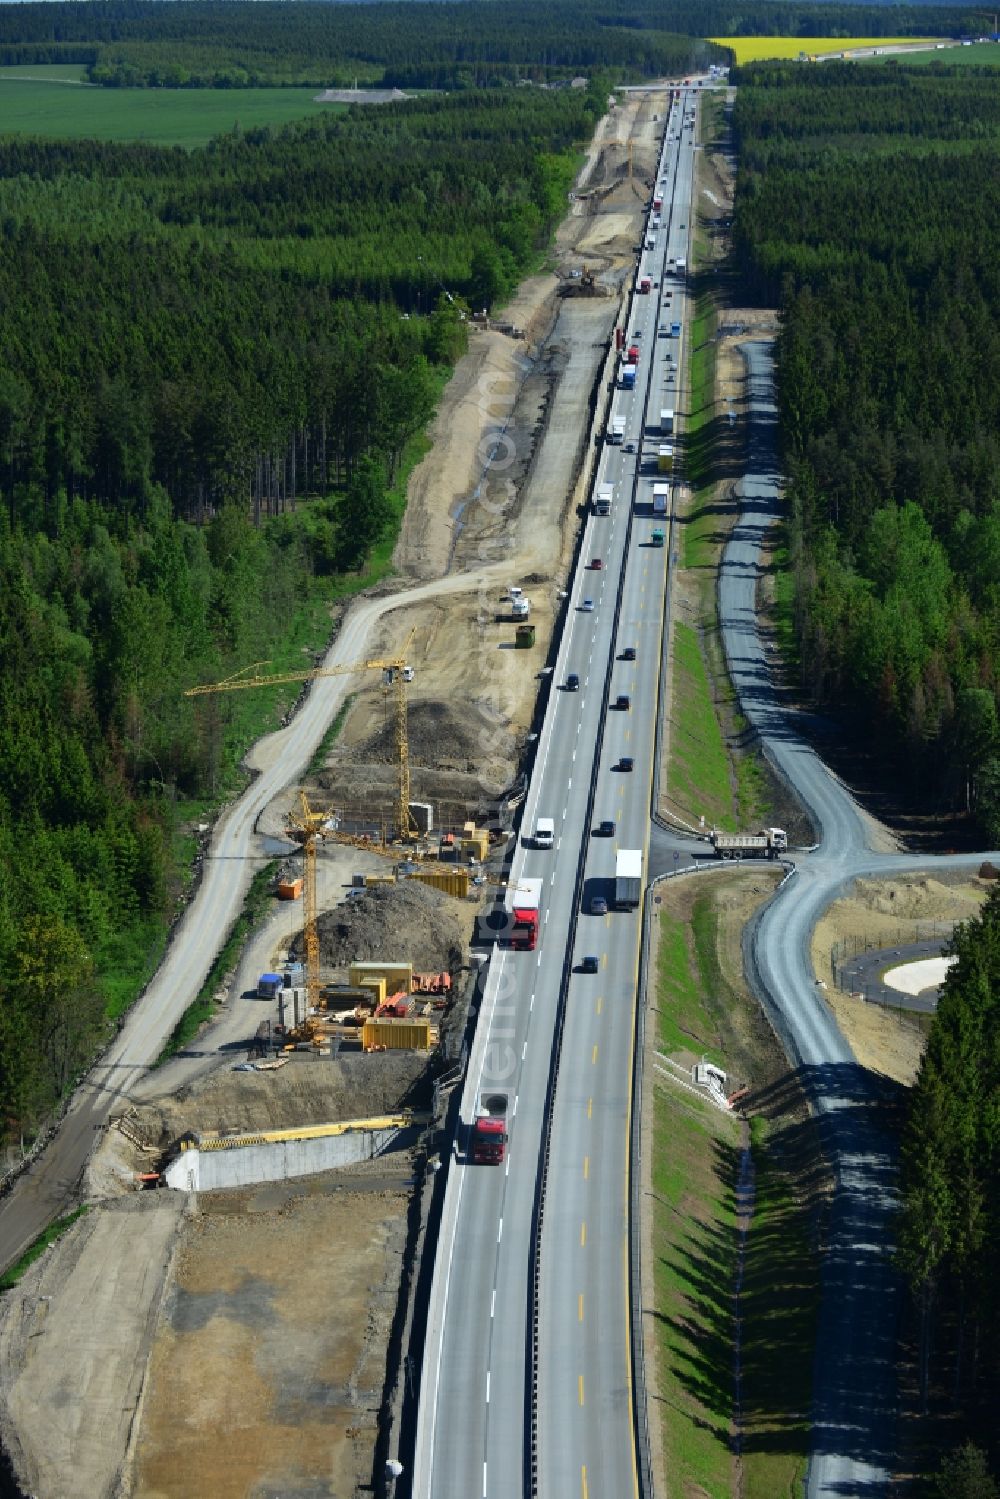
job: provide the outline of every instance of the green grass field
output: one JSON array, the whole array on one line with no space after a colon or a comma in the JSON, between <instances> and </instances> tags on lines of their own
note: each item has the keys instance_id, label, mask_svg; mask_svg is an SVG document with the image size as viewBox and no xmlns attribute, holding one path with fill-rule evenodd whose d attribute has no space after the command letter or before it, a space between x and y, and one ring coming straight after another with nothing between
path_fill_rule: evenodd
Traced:
<instances>
[{"instance_id":1,"label":"green grass field","mask_svg":"<svg viewBox=\"0 0 1000 1499\"><path fill-rule=\"evenodd\" d=\"M914 52L905 56L886 56L858 60L882 65L893 63L907 66L927 66L933 64L949 66L989 66L1000 67L1000 45L993 43L974 43L968 46L950 46L942 51L934 50Z\"/></svg>"},{"instance_id":2,"label":"green grass field","mask_svg":"<svg viewBox=\"0 0 1000 1499\"><path fill-rule=\"evenodd\" d=\"M26 67L0 69L0 132L64 138L88 138L109 141L143 141L161 145L202 146L212 137L231 131L237 124L243 130L264 126L279 127L322 111L341 111L345 106L315 104L315 89L177 90L139 89L103 89L80 82L84 69L56 64L50 68Z\"/></svg>"},{"instance_id":3,"label":"green grass field","mask_svg":"<svg viewBox=\"0 0 1000 1499\"><path fill-rule=\"evenodd\" d=\"M792 1089L784 1109L770 1119L752 1117L749 1131L756 1190L741 1294L742 1450L738 1473L733 1458L736 1231L734 1189L746 1137L735 1116L721 1114L681 1090L656 1083L653 1088L653 1272L657 1389L650 1417L659 1421L664 1445L663 1492L667 1499L689 1499L696 1494L716 1499L799 1499L806 1461L819 1268L811 1229L824 1187L816 1156L817 1142ZM755 1003L733 991L719 959L723 897L700 889L692 903L660 911L655 997L659 1047L668 1054L695 1053L732 1070L750 1033L747 1022Z\"/></svg>"},{"instance_id":4,"label":"green grass field","mask_svg":"<svg viewBox=\"0 0 1000 1499\"><path fill-rule=\"evenodd\" d=\"M674 628L674 682L671 712L671 733L668 790L670 797L693 817L704 816L708 824L734 830L729 761L716 713L707 670L695 628L679 621Z\"/></svg>"}]
</instances>

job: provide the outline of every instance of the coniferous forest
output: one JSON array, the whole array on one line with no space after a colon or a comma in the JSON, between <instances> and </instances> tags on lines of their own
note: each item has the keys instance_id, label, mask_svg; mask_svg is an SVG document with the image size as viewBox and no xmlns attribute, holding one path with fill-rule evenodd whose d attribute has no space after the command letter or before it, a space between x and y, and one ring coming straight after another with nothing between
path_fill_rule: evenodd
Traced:
<instances>
[{"instance_id":1,"label":"coniferous forest","mask_svg":"<svg viewBox=\"0 0 1000 1499\"><path fill-rule=\"evenodd\" d=\"M182 689L274 654L297 610L361 566L394 518L389 492L407 441L428 423L443 373L465 346L461 305L490 306L527 270L563 210L582 144L606 106L606 89L475 93L343 113L281 131L235 132L198 151L0 138L0 898L0 1104L10 1137L28 1134L63 1093L158 950L176 897L170 860L179 807L213 799L227 749L218 711L196 712Z\"/></svg>"},{"instance_id":2,"label":"coniferous forest","mask_svg":"<svg viewBox=\"0 0 1000 1499\"><path fill-rule=\"evenodd\" d=\"M152 0L89 0L87 5L49 1L0 6L0 64L66 62L86 64L91 81L111 86L234 88L271 85L345 86L360 81L388 86L455 89L557 79L597 69L619 70L635 78L676 75L725 56L701 38L735 35L830 36L946 35L974 31L983 24L978 13L931 5L824 3L813 5L770 0L734 11L720 0L649 0L639 5L553 0L543 8L523 0L498 5L489 0L445 0L441 3L325 4L259 0L251 7L212 0L187 0L182 9Z\"/></svg>"}]
</instances>

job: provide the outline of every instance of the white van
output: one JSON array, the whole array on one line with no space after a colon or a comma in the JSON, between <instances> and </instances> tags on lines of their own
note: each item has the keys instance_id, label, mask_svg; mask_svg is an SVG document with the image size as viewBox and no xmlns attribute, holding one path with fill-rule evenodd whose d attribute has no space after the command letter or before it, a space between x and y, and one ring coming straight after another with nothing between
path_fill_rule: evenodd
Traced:
<instances>
[{"instance_id":1,"label":"white van","mask_svg":"<svg viewBox=\"0 0 1000 1499\"><path fill-rule=\"evenodd\" d=\"M536 822L533 841L536 849L552 849L554 845L554 835L555 827L553 818L539 817Z\"/></svg>"}]
</instances>

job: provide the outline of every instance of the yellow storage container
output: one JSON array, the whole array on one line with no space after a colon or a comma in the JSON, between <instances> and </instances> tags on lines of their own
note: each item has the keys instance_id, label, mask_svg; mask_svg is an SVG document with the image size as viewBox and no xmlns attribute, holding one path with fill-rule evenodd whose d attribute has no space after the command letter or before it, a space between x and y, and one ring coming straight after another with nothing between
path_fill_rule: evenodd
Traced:
<instances>
[{"instance_id":1,"label":"yellow storage container","mask_svg":"<svg viewBox=\"0 0 1000 1499\"><path fill-rule=\"evenodd\" d=\"M429 1050L431 1045L431 1025L427 1019L408 1017L404 1019L383 1018L366 1021L362 1028L362 1045L365 1052L375 1050L400 1051Z\"/></svg>"},{"instance_id":2,"label":"yellow storage container","mask_svg":"<svg viewBox=\"0 0 1000 1499\"><path fill-rule=\"evenodd\" d=\"M468 837L463 837L460 846L462 856L467 857L471 856L483 863L488 856L489 848L489 836L487 831L483 829Z\"/></svg>"},{"instance_id":3,"label":"yellow storage container","mask_svg":"<svg viewBox=\"0 0 1000 1499\"><path fill-rule=\"evenodd\" d=\"M368 960L352 963L349 972L349 981L353 985L381 979L387 987L386 992L391 993L402 991L409 993L412 988L413 964L409 963Z\"/></svg>"},{"instance_id":4,"label":"yellow storage container","mask_svg":"<svg viewBox=\"0 0 1000 1499\"><path fill-rule=\"evenodd\" d=\"M365 887L369 888L389 886L396 884L396 879L394 875L365 875Z\"/></svg>"},{"instance_id":5,"label":"yellow storage container","mask_svg":"<svg viewBox=\"0 0 1000 1499\"><path fill-rule=\"evenodd\" d=\"M360 980L357 986L362 992L371 997L374 1007L383 1004L387 996L387 986L385 977L371 976Z\"/></svg>"}]
</instances>

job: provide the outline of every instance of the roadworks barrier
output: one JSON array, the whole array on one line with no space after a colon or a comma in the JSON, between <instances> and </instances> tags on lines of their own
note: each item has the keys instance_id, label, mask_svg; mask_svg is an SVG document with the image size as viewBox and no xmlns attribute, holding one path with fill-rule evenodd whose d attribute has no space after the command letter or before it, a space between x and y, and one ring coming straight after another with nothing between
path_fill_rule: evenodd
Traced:
<instances>
[{"instance_id":1,"label":"roadworks barrier","mask_svg":"<svg viewBox=\"0 0 1000 1499\"><path fill-rule=\"evenodd\" d=\"M308 1175L375 1158L401 1142L400 1136L425 1124L429 1116L415 1112L293 1129L264 1131L259 1134L222 1136L209 1133L181 1142L180 1152L167 1166L163 1174L167 1186L182 1191L203 1191L245 1186Z\"/></svg>"}]
</instances>

